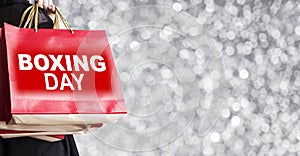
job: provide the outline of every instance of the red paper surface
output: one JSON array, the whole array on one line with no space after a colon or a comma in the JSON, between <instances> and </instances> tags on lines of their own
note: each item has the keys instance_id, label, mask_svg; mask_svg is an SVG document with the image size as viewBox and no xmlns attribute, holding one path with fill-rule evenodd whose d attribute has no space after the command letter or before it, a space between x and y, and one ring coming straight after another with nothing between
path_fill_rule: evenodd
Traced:
<instances>
[{"instance_id":1,"label":"red paper surface","mask_svg":"<svg viewBox=\"0 0 300 156\"><path fill-rule=\"evenodd\" d=\"M66 30L44 29L39 29L37 33L32 29L22 29L5 23L4 29L8 62L9 79L11 103L11 114L79 114L77 113L85 114L125 114L126 110L120 84L117 75L114 62L105 31L100 30L98 31L75 30L73 34ZM62 71L57 67L53 72L51 69L52 63L49 55L56 57L63 55L60 64L66 69L68 67L64 56L68 55L71 56L76 55L80 57L86 56L88 59L94 56L100 56L104 59L106 70L101 72L93 71L90 64L89 71L80 70L75 72L73 66L72 71ZM81 82L82 90L77 89L73 90L68 86L60 90L60 86L55 90L46 90L45 73L50 73L55 75L58 80L65 74L69 77L73 85L78 87L76 81L72 80L71 73L79 77L81 73L84 74L83 78ZM34 58L38 55L45 55L49 60L49 68L43 71L37 69L33 67L32 70L20 70L18 54L25 54L31 56L31 61L34 65ZM42 66L46 63L40 60ZM48 79L50 84L55 82ZM71 58L71 63L74 63Z\"/></svg>"}]
</instances>

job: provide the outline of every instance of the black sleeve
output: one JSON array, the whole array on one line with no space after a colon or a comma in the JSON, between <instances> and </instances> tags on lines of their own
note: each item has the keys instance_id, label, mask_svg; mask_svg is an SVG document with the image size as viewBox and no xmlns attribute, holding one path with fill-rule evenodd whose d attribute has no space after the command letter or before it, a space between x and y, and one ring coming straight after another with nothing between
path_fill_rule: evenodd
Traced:
<instances>
[{"instance_id":1,"label":"black sleeve","mask_svg":"<svg viewBox=\"0 0 300 156\"><path fill-rule=\"evenodd\" d=\"M10 6L11 5L19 3L28 3L28 0L0 0L0 7Z\"/></svg>"},{"instance_id":2,"label":"black sleeve","mask_svg":"<svg viewBox=\"0 0 300 156\"><path fill-rule=\"evenodd\" d=\"M17 3L15 4L3 7L0 10L0 27L4 26L3 25L3 22L6 22L13 25L18 26L21 18L22 14L28 6L30 4L21 3Z\"/></svg>"},{"instance_id":3,"label":"black sleeve","mask_svg":"<svg viewBox=\"0 0 300 156\"><path fill-rule=\"evenodd\" d=\"M5 6L1 7L0 10L0 27L3 27L3 22L5 22L15 26L18 26L23 13L26 9L27 8L31 5L28 1L24 0L6 0L6 2ZM39 11L39 15L38 13L39 20L38 27L41 28L53 28L53 22L49 16L48 16L44 10L40 8ZM4 0L0 0L0 2L4 3Z\"/></svg>"},{"instance_id":4,"label":"black sleeve","mask_svg":"<svg viewBox=\"0 0 300 156\"><path fill-rule=\"evenodd\" d=\"M0 0L0 7L4 7L6 3L6 0Z\"/></svg>"}]
</instances>

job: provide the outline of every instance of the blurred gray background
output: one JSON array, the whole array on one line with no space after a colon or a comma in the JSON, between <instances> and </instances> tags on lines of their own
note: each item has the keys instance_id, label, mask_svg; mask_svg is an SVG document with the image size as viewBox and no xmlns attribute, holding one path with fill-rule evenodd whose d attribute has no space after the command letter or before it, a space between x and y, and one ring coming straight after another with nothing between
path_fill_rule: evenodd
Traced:
<instances>
[{"instance_id":1,"label":"blurred gray background","mask_svg":"<svg viewBox=\"0 0 300 156\"><path fill-rule=\"evenodd\" d=\"M123 90L128 111L128 115L115 123L107 123L103 127L75 137L81 156L140 155L152 156L161 155L166 156L181 155L229 155L247 156L264 155L286 155L293 156L300 155L300 66L299 62L300 56L299 48L300 34L300 2L296 0L191 0L187 1L179 0L136 0L132 1L124 0L59 0L54 2L60 9L67 20L74 29L106 30L115 60Z\"/></svg>"}]
</instances>

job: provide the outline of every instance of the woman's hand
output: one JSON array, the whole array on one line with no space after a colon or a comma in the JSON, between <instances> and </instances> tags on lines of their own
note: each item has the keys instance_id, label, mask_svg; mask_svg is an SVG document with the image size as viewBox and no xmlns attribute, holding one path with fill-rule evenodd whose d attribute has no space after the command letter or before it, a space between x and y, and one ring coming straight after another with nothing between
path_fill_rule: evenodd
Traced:
<instances>
[{"instance_id":1,"label":"woman's hand","mask_svg":"<svg viewBox=\"0 0 300 156\"><path fill-rule=\"evenodd\" d=\"M53 20L54 20L55 16L56 7L54 6L53 1L54 0L35 0L35 2L39 4L39 7L43 8L47 13L49 17Z\"/></svg>"}]
</instances>

